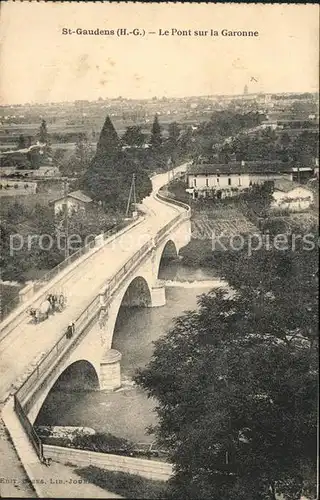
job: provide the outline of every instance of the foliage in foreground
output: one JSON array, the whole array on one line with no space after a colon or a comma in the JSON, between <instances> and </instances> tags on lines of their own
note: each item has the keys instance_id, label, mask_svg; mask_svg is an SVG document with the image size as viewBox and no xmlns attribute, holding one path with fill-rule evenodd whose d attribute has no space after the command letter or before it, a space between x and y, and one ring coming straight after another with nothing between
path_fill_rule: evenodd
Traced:
<instances>
[{"instance_id":1,"label":"foliage in foreground","mask_svg":"<svg viewBox=\"0 0 320 500\"><path fill-rule=\"evenodd\" d=\"M315 494L317 398L317 251L308 252L301 250L294 252L255 252L250 258L244 253L220 255L220 265L225 279L229 281L233 290L215 290L199 298L199 311L188 312L177 320L168 335L155 343L154 355L148 367L136 374L136 382L158 401L159 426L155 429L160 444L168 447L175 470L169 489L170 498L232 500L236 498L245 500L276 499L280 493L284 499L298 500L302 493L312 499Z\"/></svg>"}]
</instances>

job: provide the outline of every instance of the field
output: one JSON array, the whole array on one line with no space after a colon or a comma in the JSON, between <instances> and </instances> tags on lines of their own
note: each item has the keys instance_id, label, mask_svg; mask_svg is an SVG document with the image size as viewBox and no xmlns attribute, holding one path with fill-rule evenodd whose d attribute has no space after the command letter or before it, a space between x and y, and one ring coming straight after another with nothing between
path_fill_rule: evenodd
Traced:
<instances>
[{"instance_id":1,"label":"field","mask_svg":"<svg viewBox=\"0 0 320 500\"><path fill-rule=\"evenodd\" d=\"M194 211L191 222L192 226L192 238L204 240L207 239L211 239L213 235L221 235L229 237L241 234L258 233L258 229L239 211L235 208L223 207L219 208L215 207L200 211Z\"/></svg>"},{"instance_id":2,"label":"field","mask_svg":"<svg viewBox=\"0 0 320 500\"><path fill-rule=\"evenodd\" d=\"M20 190L14 190L14 194L10 195L7 195L5 190L0 192L0 215L6 212L9 206L15 203L22 203L25 207L30 209L34 207L38 204L47 206L49 202L63 195L63 189L62 182L54 183L49 187L48 181L44 187L42 182L38 182L38 190L41 191L31 195L20 194Z\"/></svg>"},{"instance_id":3,"label":"field","mask_svg":"<svg viewBox=\"0 0 320 500\"><path fill-rule=\"evenodd\" d=\"M283 216L272 217L268 218L267 223L278 223L279 228L279 232L289 232L287 233L295 232L304 233L318 226L318 215L312 211L301 213L293 213L289 215Z\"/></svg>"}]
</instances>

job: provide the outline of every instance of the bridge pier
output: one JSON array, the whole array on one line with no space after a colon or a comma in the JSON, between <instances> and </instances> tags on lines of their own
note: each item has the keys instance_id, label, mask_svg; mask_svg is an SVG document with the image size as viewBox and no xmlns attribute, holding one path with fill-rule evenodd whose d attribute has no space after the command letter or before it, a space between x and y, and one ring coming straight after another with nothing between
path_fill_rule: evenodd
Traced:
<instances>
[{"instance_id":1,"label":"bridge pier","mask_svg":"<svg viewBox=\"0 0 320 500\"><path fill-rule=\"evenodd\" d=\"M164 284L159 282L151 288L150 292L151 296L151 302L149 307L160 307L165 305L166 303L165 288Z\"/></svg>"},{"instance_id":2,"label":"bridge pier","mask_svg":"<svg viewBox=\"0 0 320 500\"><path fill-rule=\"evenodd\" d=\"M102 358L100 364L100 390L104 390L113 391L121 387L121 373L120 362L122 356L120 352L114 349L110 349L105 352Z\"/></svg>"}]
</instances>

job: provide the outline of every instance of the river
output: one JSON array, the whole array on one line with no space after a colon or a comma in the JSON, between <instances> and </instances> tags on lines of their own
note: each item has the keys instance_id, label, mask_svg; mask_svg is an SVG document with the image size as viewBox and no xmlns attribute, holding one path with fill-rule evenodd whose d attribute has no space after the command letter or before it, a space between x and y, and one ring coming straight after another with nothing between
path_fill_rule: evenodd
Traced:
<instances>
[{"instance_id":1,"label":"river","mask_svg":"<svg viewBox=\"0 0 320 500\"><path fill-rule=\"evenodd\" d=\"M154 438L146 433L146 427L156 423L156 416L154 411L155 401L147 398L143 391L132 384L131 379L137 368L145 366L150 360L153 350L153 342L167 333L173 323L174 318L181 315L185 310L194 310L197 306L197 297L213 288L219 282L214 269L194 268L187 267L178 262L171 262L161 269L160 278L166 280L166 305L159 308L121 308L116 325L112 347L122 352L121 364L123 387L117 391L110 393L101 391L71 392L60 390L51 391L47 398L37 419L36 425L75 426L81 426L90 427L99 432L109 432L114 435L138 442L151 442Z\"/></svg>"}]
</instances>

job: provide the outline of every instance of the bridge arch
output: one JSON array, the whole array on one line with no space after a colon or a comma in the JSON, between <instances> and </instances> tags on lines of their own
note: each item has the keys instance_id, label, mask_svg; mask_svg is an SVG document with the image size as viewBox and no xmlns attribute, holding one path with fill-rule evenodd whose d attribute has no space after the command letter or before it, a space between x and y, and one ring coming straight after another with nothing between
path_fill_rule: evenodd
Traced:
<instances>
[{"instance_id":1,"label":"bridge arch","mask_svg":"<svg viewBox=\"0 0 320 500\"><path fill-rule=\"evenodd\" d=\"M97 390L100 388L99 377L99 365L95 366L95 364L85 359L78 359L71 362L66 366L51 380L49 384L42 388L40 395L36 390L35 399L31 396L24 405L25 410L31 423L35 422L49 395L53 391L61 389L77 392L88 390Z\"/></svg>"},{"instance_id":2,"label":"bridge arch","mask_svg":"<svg viewBox=\"0 0 320 500\"><path fill-rule=\"evenodd\" d=\"M119 307L147 307L151 306L151 293L149 285L147 281L144 277L140 276L136 276L129 284L122 296L121 302Z\"/></svg>"},{"instance_id":3,"label":"bridge arch","mask_svg":"<svg viewBox=\"0 0 320 500\"><path fill-rule=\"evenodd\" d=\"M163 246L158 253L158 257L157 257L155 265L155 273L157 277L158 278L159 278L159 274L161 269L161 267L164 263L166 261L177 259L178 255L178 251L177 247L175 243L172 239L169 239Z\"/></svg>"},{"instance_id":4,"label":"bridge arch","mask_svg":"<svg viewBox=\"0 0 320 500\"><path fill-rule=\"evenodd\" d=\"M151 277L140 273L130 281L129 285L125 287L118 293L116 298L112 303L108 312L107 331L105 332L106 336L106 344L107 348L111 348L112 346L114 331L119 314L122 307L152 307L152 286Z\"/></svg>"}]
</instances>

